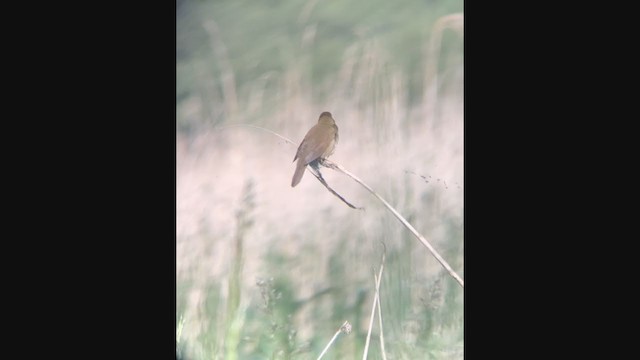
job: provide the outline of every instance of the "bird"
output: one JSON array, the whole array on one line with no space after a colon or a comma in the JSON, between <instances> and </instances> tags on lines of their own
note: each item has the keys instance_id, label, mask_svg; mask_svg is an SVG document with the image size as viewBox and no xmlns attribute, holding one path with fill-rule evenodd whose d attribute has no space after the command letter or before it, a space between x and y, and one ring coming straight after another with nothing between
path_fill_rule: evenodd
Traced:
<instances>
[{"instance_id":1,"label":"bird","mask_svg":"<svg viewBox=\"0 0 640 360\"><path fill-rule=\"evenodd\" d=\"M301 180L307 165L310 164L312 167L317 168L318 160L323 160L329 157L334 151L339 139L338 128L330 112L326 111L320 114L317 124L312 127L307 133L298 148L293 161L298 160L291 184L294 188Z\"/></svg>"}]
</instances>

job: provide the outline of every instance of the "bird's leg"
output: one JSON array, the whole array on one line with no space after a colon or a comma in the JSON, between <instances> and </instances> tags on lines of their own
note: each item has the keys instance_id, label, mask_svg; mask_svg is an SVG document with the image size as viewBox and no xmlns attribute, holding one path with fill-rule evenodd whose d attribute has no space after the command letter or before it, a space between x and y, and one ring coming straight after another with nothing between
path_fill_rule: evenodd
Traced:
<instances>
[{"instance_id":1,"label":"bird's leg","mask_svg":"<svg viewBox=\"0 0 640 360\"><path fill-rule=\"evenodd\" d=\"M323 159L317 159L315 160L314 160L308 164L312 169L314 173L316 173L318 177L322 182L326 183L320 172L319 167L322 163Z\"/></svg>"},{"instance_id":2,"label":"bird's leg","mask_svg":"<svg viewBox=\"0 0 640 360\"><path fill-rule=\"evenodd\" d=\"M319 159L318 160L319 164L325 167L336 170L339 170L332 162L327 159L323 158Z\"/></svg>"},{"instance_id":3,"label":"bird's leg","mask_svg":"<svg viewBox=\"0 0 640 360\"><path fill-rule=\"evenodd\" d=\"M354 209L364 210L364 208L360 208L356 207L350 203L346 200L329 186L322 176L320 172L319 167L321 165L331 168L335 168L335 165L327 160L328 165L323 161L326 159L316 159L308 164L312 172L316 177L330 192L336 196L345 203L345 204Z\"/></svg>"}]
</instances>

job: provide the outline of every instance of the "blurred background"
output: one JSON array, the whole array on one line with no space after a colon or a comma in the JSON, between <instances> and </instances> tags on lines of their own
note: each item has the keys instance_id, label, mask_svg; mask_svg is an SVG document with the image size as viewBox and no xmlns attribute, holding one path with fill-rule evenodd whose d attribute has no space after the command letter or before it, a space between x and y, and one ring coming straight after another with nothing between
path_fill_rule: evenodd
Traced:
<instances>
[{"instance_id":1,"label":"blurred background","mask_svg":"<svg viewBox=\"0 0 640 360\"><path fill-rule=\"evenodd\" d=\"M324 110L332 112L341 138L331 159L359 177L399 211L433 245L460 276L464 278L463 235L463 0L335 0L329 1L307 0L176 0L177 207L176 276L176 353L181 359L316 359L345 319L353 325L352 333L340 336L323 359L353 359L362 357L375 289L373 273L378 270L385 243L386 261L380 289L385 351L388 359L461 359L463 355L463 289L381 203L349 177L327 168L320 170L330 186L362 211L349 208L307 172L298 186L291 188L296 147ZM372 332L369 359L382 359L377 318ZM275 135L246 124L267 128L297 143L293 146Z\"/></svg>"}]
</instances>

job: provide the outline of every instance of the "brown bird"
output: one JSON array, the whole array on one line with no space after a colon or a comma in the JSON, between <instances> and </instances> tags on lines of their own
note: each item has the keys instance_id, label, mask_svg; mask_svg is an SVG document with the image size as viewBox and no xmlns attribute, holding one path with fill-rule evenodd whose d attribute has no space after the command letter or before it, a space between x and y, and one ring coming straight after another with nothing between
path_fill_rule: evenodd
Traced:
<instances>
[{"instance_id":1,"label":"brown bird","mask_svg":"<svg viewBox=\"0 0 640 360\"><path fill-rule=\"evenodd\" d=\"M320 116L317 124L312 127L305 136L298 149L293 161L298 160L295 172L293 176L291 186L294 187L300 182L307 165L310 164L312 167L317 168L318 160L324 159L328 157L333 153L339 138L338 129L330 112L323 112Z\"/></svg>"}]
</instances>

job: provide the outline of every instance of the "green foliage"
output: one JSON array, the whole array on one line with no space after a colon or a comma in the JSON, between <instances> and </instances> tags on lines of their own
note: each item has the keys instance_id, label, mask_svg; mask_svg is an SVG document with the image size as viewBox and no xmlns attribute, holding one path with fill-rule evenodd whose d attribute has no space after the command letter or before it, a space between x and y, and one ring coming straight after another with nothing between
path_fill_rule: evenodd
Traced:
<instances>
[{"instance_id":1,"label":"green foliage","mask_svg":"<svg viewBox=\"0 0 640 360\"><path fill-rule=\"evenodd\" d=\"M404 73L408 82L409 102L415 103L421 100L424 73L425 51L434 21L444 15L462 11L463 0L400 0L391 2L382 0L352 0L330 1L297 0L279 1L207 1L185 0L179 4L177 14L177 37L176 46L177 80L176 99L178 106L178 130L187 132L194 126L219 123L227 116L222 109L225 99L223 79L231 76L240 102L246 101L257 88L265 88L268 99L282 91L283 82L290 81L287 74L292 71L298 71L320 102L336 90L340 70L351 56L365 56L364 51L374 51L387 68L397 69ZM442 43L445 63L456 60L446 58L447 54L459 53L462 46L459 38L445 35ZM193 101L199 101L203 117L198 118L192 116ZM357 60L367 67L366 58ZM451 45L458 48L451 51Z\"/></svg>"}]
</instances>

